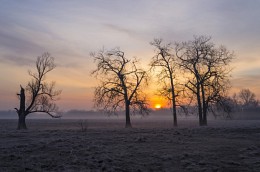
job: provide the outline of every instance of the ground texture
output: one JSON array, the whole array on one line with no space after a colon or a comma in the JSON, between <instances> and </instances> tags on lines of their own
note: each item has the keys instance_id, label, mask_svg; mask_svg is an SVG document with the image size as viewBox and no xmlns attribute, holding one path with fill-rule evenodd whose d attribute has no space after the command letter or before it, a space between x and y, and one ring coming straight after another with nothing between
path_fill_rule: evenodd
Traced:
<instances>
[{"instance_id":1,"label":"ground texture","mask_svg":"<svg viewBox=\"0 0 260 172\"><path fill-rule=\"evenodd\" d=\"M113 121L101 120L28 120L28 125L29 129L25 131L19 131L15 130L16 120L0 120L0 172L11 171L120 171L199 171L219 171L236 172L241 171L260 172L260 121L239 121L221 122L209 124L209 127L196 127L196 124L177 128L172 128L169 121L164 123L161 121L151 121L150 125L142 128L142 122L136 122L135 128L131 129L124 129L122 120Z\"/></svg>"}]
</instances>

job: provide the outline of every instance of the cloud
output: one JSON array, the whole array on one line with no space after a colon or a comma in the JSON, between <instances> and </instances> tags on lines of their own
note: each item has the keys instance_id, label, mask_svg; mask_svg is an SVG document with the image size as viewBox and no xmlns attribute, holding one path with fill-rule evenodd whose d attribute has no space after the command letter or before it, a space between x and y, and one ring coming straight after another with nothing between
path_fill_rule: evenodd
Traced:
<instances>
[{"instance_id":1,"label":"cloud","mask_svg":"<svg viewBox=\"0 0 260 172\"><path fill-rule=\"evenodd\" d=\"M28 52L34 51L38 51L43 48L36 44L31 40L26 38L24 38L17 33L19 31L13 30L11 31L13 32L3 32L0 28L0 46L2 50L6 50L17 53L18 54L25 54Z\"/></svg>"},{"instance_id":2,"label":"cloud","mask_svg":"<svg viewBox=\"0 0 260 172\"><path fill-rule=\"evenodd\" d=\"M260 91L259 87L260 83L260 75L259 70L258 68L258 73L250 74L246 74L238 76L233 77L231 80L232 86L234 90L240 90L246 88L248 88L254 92L255 92L258 98L260 97Z\"/></svg>"},{"instance_id":3,"label":"cloud","mask_svg":"<svg viewBox=\"0 0 260 172\"><path fill-rule=\"evenodd\" d=\"M119 32L126 34L130 36L134 36L132 35L136 36L138 35L136 32L136 31L122 27L118 26L114 24L107 23L102 25L104 25L104 26L108 28L116 31Z\"/></svg>"},{"instance_id":4,"label":"cloud","mask_svg":"<svg viewBox=\"0 0 260 172\"><path fill-rule=\"evenodd\" d=\"M83 67L84 65L85 64L80 64L76 62L72 62L70 63L58 64L58 67L69 68L79 69Z\"/></svg>"},{"instance_id":5,"label":"cloud","mask_svg":"<svg viewBox=\"0 0 260 172\"><path fill-rule=\"evenodd\" d=\"M17 56L9 54L4 55L0 56L0 62L3 63L9 63L20 66L26 66L30 64L35 63L35 60L30 59L32 58L28 58L21 56Z\"/></svg>"}]
</instances>

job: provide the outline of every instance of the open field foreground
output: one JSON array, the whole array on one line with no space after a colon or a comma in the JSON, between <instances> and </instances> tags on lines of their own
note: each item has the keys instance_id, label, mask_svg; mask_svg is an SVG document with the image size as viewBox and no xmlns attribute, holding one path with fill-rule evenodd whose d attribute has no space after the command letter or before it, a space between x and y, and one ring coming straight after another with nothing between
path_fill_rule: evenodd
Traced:
<instances>
[{"instance_id":1,"label":"open field foreground","mask_svg":"<svg viewBox=\"0 0 260 172\"><path fill-rule=\"evenodd\" d=\"M124 120L120 119L86 120L38 120L32 119L27 121L29 130L23 131L16 131L16 120L0 120L0 171L79 171L189 171L221 171L234 172L241 171L260 172L260 120L250 121L251 120L243 121L209 121L209 127L197 127L197 120L179 121L179 128L171 128L171 120L150 120L149 125L147 120L133 120L134 129L124 129Z\"/></svg>"}]
</instances>

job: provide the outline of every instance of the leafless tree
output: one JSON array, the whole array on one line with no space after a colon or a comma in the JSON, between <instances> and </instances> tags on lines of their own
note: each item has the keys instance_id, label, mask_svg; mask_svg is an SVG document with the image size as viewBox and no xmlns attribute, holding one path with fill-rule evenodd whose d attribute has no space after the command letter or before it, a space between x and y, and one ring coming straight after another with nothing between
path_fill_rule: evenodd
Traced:
<instances>
[{"instance_id":1,"label":"leafless tree","mask_svg":"<svg viewBox=\"0 0 260 172\"><path fill-rule=\"evenodd\" d=\"M221 96L216 102L210 106L209 111L212 112L213 115L216 119L218 116L223 117L226 119L232 119L234 114L238 108L238 104L236 102L232 97L226 96Z\"/></svg>"},{"instance_id":2,"label":"leafless tree","mask_svg":"<svg viewBox=\"0 0 260 172\"><path fill-rule=\"evenodd\" d=\"M54 63L54 59L49 53L45 53L37 58L36 65L36 72L29 71L29 75L33 78L28 83L25 89L20 85L20 93L18 94L20 102L20 108L15 108L19 117L17 129L27 129L25 120L27 116L32 113L45 113L49 115L54 118L61 117L58 113L58 108L55 103L55 101L61 93L61 90L55 90L55 82L47 82L45 81L47 73L51 72L56 66Z\"/></svg>"},{"instance_id":3,"label":"leafless tree","mask_svg":"<svg viewBox=\"0 0 260 172\"><path fill-rule=\"evenodd\" d=\"M176 75L177 63L174 55L172 51L172 48L170 44L171 43L163 45L162 40L163 39L154 39L154 41L150 44L156 48L156 54L152 59L151 63L150 64L152 68L160 68L158 73L157 75L158 81L162 86L160 90L159 91L160 95L167 98L171 103L172 110L173 114L173 122L174 126L177 126L177 113L176 109L177 107L176 100L177 96L176 85L175 80L176 82Z\"/></svg>"},{"instance_id":4,"label":"leafless tree","mask_svg":"<svg viewBox=\"0 0 260 172\"><path fill-rule=\"evenodd\" d=\"M258 99L257 101L256 98L256 97L254 93L248 89L242 89L238 94L238 96L240 100L241 105L244 107L256 107L259 103Z\"/></svg>"},{"instance_id":5,"label":"leafless tree","mask_svg":"<svg viewBox=\"0 0 260 172\"><path fill-rule=\"evenodd\" d=\"M211 41L211 37L203 36L194 36L194 40L186 42L180 43L176 43L175 51L177 57L180 61L181 68L187 72L189 78L185 86L189 90L195 95L198 108L199 122L200 125L207 125L207 113L209 109L209 105L214 102L218 101L228 88L229 86L229 72L230 74L229 64L234 57L233 53L230 52L223 46L216 47Z\"/></svg>"},{"instance_id":6,"label":"leafless tree","mask_svg":"<svg viewBox=\"0 0 260 172\"><path fill-rule=\"evenodd\" d=\"M100 81L100 85L95 88L95 97L94 99L96 107L101 108L108 113L115 113L119 110L125 109L126 121L125 128L131 128L130 113L134 113L137 112L141 114L148 114L148 106L147 101L145 95L142 90L143 90L142 85L147 85L147 72L137 67L137 60L135 59L131 60L126 58L124 52L118 48L108 51L102 50L96 53L91 53L91 55L94 59L97 64L97 69L92 72Z\"/></svg>"}]
</instances>

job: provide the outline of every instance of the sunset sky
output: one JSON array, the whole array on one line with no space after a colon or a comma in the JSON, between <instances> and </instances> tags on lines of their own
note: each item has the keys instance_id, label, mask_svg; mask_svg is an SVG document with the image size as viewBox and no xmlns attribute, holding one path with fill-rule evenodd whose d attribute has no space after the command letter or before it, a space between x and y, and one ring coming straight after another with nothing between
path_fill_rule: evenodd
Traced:
<instances>
[{"instance_id":1,"label":"sunset sky","mask_svg":"<svg viewBox=\"0 0 260 172\"><path fill-rule=\"evenodd\" d=\"M82 109L89 110L93 108L93 89L97 82L89 73L96 67L88 53L97 51L103 47L107 49L120 47L125 53L128 58L137 57L146 65L154 54L154 50L149 43L155 38L163 38L166 42L185 41L193 39L193 35L208 35L213 37L212 41L218 45L223 44L230 50L235 52L237 58L233 61L232 84L234 92L244 88L249 88L260 98L260 0L254 0L138 0L33 0L1 0L0 11L0 110L11 110L19 104L16 94L19 90L19 84L25 85L30 79L27 70L34 68L36 57L47 51L55 57L57 68L49 75L48 79L56 81L58 89L64 90L58 103L61 109L67 110L72 109Z\"/></svg>"}]
</instances>

